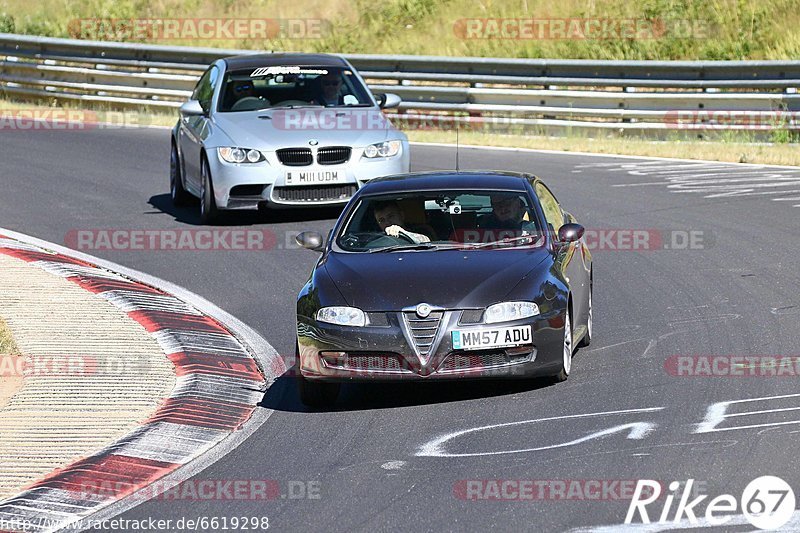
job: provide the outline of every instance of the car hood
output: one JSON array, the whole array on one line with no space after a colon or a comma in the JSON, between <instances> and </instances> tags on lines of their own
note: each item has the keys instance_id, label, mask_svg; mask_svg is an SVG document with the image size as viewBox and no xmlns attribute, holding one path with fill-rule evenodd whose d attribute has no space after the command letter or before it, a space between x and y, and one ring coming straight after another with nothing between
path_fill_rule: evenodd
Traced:
<instances>
[{"instance_id":1,"label":"car hood","mask_svg":"<svg viewBox=\"0 0 800 533\"><path fill-rule=\"evenodd\" d=\"M393 311L424 302L436 306L451 308L483 307L503 300L516 285L550 255L546 248L518 250L397 252L391 253L330 253L323 266L348 304L369 311Z\"/></svg>"},{"instance_id":2,"label":"car hood","mask_svg":"<svg viewBox=\"0 0 800 533\"><path fill-rule=\"evenodd\" d=\"M319 146L342 145L360 147L390 139L402 139L406 137L394 127L378 108L300 108L243 112L217 113L214 118L216 125L238 146L266 151L273 151L277 149L309 145L310 140L316 140Z\"/></svg>"}]
</instances>

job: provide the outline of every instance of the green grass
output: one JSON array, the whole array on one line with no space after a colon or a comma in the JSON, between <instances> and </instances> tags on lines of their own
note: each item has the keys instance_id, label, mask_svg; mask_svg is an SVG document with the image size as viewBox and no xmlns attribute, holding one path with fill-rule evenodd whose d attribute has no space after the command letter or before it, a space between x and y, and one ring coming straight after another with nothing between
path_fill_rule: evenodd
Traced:
<instances>
[{"instance_id":1,"label":"green grass","mask_svg":"<svg viewBox=\"0 0 800 533\"><path fill-rule=\"evenodd\" d=\"M0 317L0 360L6 359L2 365L2 371L0 371L0 408L6 405L8 401L22 386L23 380L23 376L14 370L18 362L19 351L15 343L10 330L4 321Z\"/></svg>"},{"instance_id":2,"label":"green grass","mask_svg":"<svg viewBox=\"0 0 800 533\"><path fill-rule=\"evenodd\" d=\"M229 0L40 0L0 0L0 31L63 37L70 37L70 21L83 18L120 19L143 18L201 18L208 17L241 18L322 19L329 25L320 38L225 39L158 41L162 44L178 44L253 49L360 53L539 58L628 59L796 59L800 54L800 11L797 0L640 0L634 3L615 0L385 0L305 0L293 3L277 0L253 0L246 3ZM595 19L663 21L665 33L650 39L464 39L455 28L459 20L476 18L553 19ZM692 25L694 34L683 33L688 24Z\"/></svg>"},{"instance_id":3,"label":"green grass","mask_svg":"<svg viewBox=\"0 0 800 533\"><path fill-rule=\"evenodd\" d=\"M9 328L1 318L0 320L0 355L18 354L18 352Z\"/></svg>"},{"instance_id":4,"label":"green grass","mask_svg":"<svg viewBox=\"0 0 800 533\"><path fill-rule=\"evenodd\" d=\"M712 140L700 140L672 139L664 141L655 141L639 138L588 138L584 136L572 135L566 137L503 135L475 132L460 132L458 141L463 145L481 145L514 148L523 148L572 152L579 152L687 159L779 165L800 166L800 152L796 144L762 143L749 142L746 136L742 138L731 137ZM408 135L410 140L420 142L455 143L455 133L439 131L409 131Z\"/></svg>"}]
</instances>

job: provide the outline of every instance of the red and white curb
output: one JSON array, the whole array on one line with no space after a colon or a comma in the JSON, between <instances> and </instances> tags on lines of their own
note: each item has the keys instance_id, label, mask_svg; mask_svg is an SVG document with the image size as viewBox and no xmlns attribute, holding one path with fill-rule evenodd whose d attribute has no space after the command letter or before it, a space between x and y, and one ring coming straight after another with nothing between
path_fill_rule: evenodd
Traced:
<instances>
[{"instance_id":1,"label":"red and white curb","mask_svg":"<svg viewBox=\"0 0 800 533\"><path fill-rule=\"evenodd\" d=\"M119 308L144 327L154 338L174 365L177 378L175 388L149 420L130 434L92 455L51 473L19 494L0 503L0 524L25 524L24 531L56 531L109 507L186 465L226 440L234 439L248 422L270 383L286 370L284 362L266 341L244 324L200 298L167 282L21 234L0 228L0 253L21 259L52 274L65 278Z\"/></svg>"}]
</instances>

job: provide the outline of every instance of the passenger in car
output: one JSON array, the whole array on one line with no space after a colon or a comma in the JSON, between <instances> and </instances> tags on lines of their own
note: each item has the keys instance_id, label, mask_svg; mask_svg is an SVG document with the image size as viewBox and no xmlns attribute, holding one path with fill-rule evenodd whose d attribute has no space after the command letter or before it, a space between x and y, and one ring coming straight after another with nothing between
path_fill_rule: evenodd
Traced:
<instances>
[{"instance_id":1,"label":"passenger in car","mask_svg":"<svg viewBox=\"0 0 800 533\"><path fill-rule=\"evenodd\" d=\"M314 81L316 85L316 89L317 95L312 102L313 103L325 106L332 105L344 105L344 97L340 92L343 81L340 73L332 71L324 75L317 77Z\"/></svg>"},{"instance_id":2,"label":"passenger in car","mask_svg":"<svg viewBox=\"0 0 800 533\"><path fill-rule=\"evenodd\" d=\"M478 219L477 223L479 229L504 230L518 230L527 229L531 226L530 222L526 220L527 210L521 197L517 194L504 194L500 193L491 195L491 202L492 212Z\"/></svg>"}]
</instances>

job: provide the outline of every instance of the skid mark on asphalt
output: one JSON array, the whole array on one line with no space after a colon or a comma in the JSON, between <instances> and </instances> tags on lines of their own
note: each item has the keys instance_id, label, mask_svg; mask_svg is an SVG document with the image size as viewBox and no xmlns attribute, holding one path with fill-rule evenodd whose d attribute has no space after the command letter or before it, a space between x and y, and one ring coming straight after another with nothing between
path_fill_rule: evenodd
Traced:
<instances>
[{"instance_id":1,"label":"skid mark on asphalt","mask_svg":"<svg viewBox=\"0 0 800 533\"><path fill-rule=\"evenodd\" d=\"M628 440L645 441L660 427L659 416L668 407L650 407L631 409L566 415L517 421L474 427L450 432L433 438L418 447L414 455L420 457L452 458L481 457L539 452L568 448L576 448L589 442L602 440L610 436L622 434ZM720 401L707 405L704 414L687 434L696 435L727 433L734 431L775 429L785 433L785 427L800 424L800 394L779 395ZM522 446L513 449L513 442L506 450L489 449L475 450L481 447L481 436L488 432L504 431L513 428L522 429L522 434L547 435L547 423L554 424L559 428L558 442L530 447L527 435ZM654 447L649 441L632 448L617 441L617 445L611 450L603 450L604 453L634 453L647 452ZM565 431L571 421L583 426L582 432L593 431L576 438L567 437ZM687 441L678 443L659 443L654 446L688 446L693 447L717 443ZM597 452L598 443L594 442L592 451ZM679 427L687 431L690 427L684 424ZM602 424L591 428L587 426L592 423Z\"/></svg>"},{"instance_id":2,"label":"skid mark on asphalt","mask_svg":"<svg viewBox=\"0 0 800 533\"><path fill-rule=\"evenodd\" d=\"M776 196L771 200L795 202L800 200L800 170L776 168L765 166L744 166L714 163L698 163L675 161L653 161L578 164L575 169L587 169L595 172L624 173L633 176L642 176L656 179L652 181L617 184L612 187L665 186L670 192L702 194L706 198L723 198L761 196ZM800 207L798 202L794 207Z\"/></svg>"},{"instance_id":3,"label":"skid mark on asphalt","mask_svg":"<svg viewBox=\"0 0 800 533\"><path fill-rule=\"evenodd\" d=\"M665 315L667 319L667 325L673 330L649 339L647 346L638 358L649 358L652 350L662 341L673 336L683 334L707 330L729 321L741 319L742 315L734 313L708 314L711 309L709 305L700 305L696 306L671 306L666 308ZM670 314L678 318L670 319Z\"/></svg>"},{"instance_id":4,"label":"skid mark on asphalt","mask_svg":"<svg viewBox=\"0 0 800 533\"><path fill-rule=\"evenodd\" d=\"M385 463L381 465L381 468L385 470L399 470L403 468L406 464L406 462L397 460L395 461L390 461Z\"/></svg>"},{"instance_id":5,"label":"skid mark on asphalt","mask_svg":"<svg viewBox=\"0 0 800 533\"><path fill-rule=\"evenodd\" d=\"M553 421L560 421L576 419L613 417L619 415L647 413L662 411L664 407L631 409L551 417L489 425L452 432L435 438L420 446L415 455L419 457L472 457L524 453L571 447L595 439L602 438L620 433L625 434L627 439L639 440L643 439L655 429L656 425L649 422L636 422L619 424L567 442L523 449L498 450L475 452L456 453L447 451L446 446L449 442L464 436L480 432Z\"/></svg>"},{"instance_id":6,"label":"skid mark on asphalt","mask_svg":"<svg viewBox=\"0 0 800 533\"><path fill-rule=\"evenodd\" d=\"M771 313L775 315L781 315L796 314L800 313L800 306L791 305L787 306L779 307L775 308L771 308Z\"/></svg>"},{"instance_id":7,"label":"skid mark on asphalt","mask_svg":"<svg viewBox=\"0 0 800 533\"><path fill-rule=\"evenodd\" d=\"M585 354L597 352L610 349L640 341L649 340L645 337L628 340L613 344L612 345L588 348L583 349L583 353Z\"/></svg>"}]
</instances>

